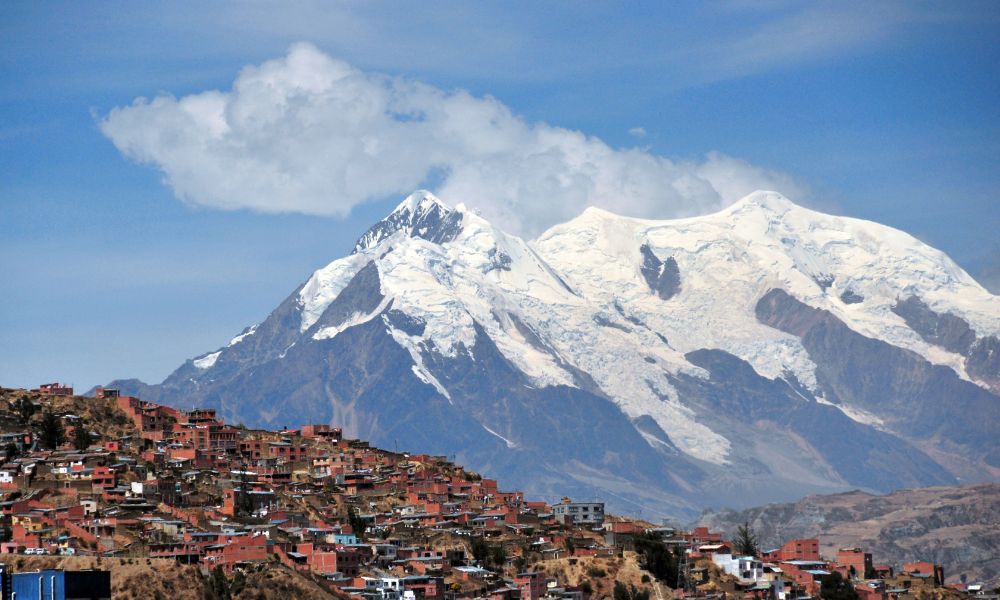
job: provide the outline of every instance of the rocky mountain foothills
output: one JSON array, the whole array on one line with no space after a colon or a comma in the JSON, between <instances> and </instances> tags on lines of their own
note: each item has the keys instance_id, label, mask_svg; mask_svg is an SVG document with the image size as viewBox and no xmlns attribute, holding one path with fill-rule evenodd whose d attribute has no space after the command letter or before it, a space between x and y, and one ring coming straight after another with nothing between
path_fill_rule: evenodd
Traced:
<instances>
[{"instance_id":1,"label":"rocky mountain foothills","mask_svg":"<svg viewBox=\"0 0 1000 600\"><path fill-rule=\"evenodd\" d=\"M855 491L831 495L811 496L792 503L773 504L742 510L724 510L702 514L697 523L732 534L744 523L749 523L757 533L764 548L773 547L790 538L819 537L822 554L832 556L839 548L860 546L871 552L876 562L898 565L915 560L926 560L946 566L945 576L951 581L958 581L960 573L965 573L969 582L984 581L989 586L1000 585L1000 487L996 483L954 487L933 487L898 491L884 495Z\"/></svg>"}]
</instances>

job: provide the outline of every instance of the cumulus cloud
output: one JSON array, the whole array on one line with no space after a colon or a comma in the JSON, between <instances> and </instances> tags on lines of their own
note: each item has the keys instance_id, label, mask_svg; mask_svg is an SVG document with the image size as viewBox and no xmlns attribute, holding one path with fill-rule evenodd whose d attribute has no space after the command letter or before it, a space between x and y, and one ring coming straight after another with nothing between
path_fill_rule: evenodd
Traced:
<instances>
[{"instance_id":1,"label":"cumulus cloud","mask_svg":"<svg viewBox=\"0 0 1000 600\"><path fill-rule=\"evenodd\" d=\"M344 216L361 203L407 193L435 178L437 193L449 203L464 202L509 231L531 236L594 205L626 215L649 217L686 216L719 209L756 189L775 189L791 197L800 197L804 191L791 178L715 152L695 161L676 161L636 148L617 149L583 133L542 123L529 123L495 98L474 96L464 91L446 91L416 81L363 72L304 43L294 45L286 56L241 70L230 91L208 91L179 98L163 95L114 109L100 122L101 131L130 159L159 168L177 197L192 204L213 208Z\"/></svg>"}]
</instances>

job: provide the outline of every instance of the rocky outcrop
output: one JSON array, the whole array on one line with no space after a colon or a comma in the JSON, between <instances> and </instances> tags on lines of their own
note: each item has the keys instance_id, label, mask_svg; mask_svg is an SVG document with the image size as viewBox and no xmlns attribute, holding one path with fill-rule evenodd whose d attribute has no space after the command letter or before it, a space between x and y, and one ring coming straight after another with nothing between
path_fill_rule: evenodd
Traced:
<instances>
[{"instance_id":1,"label":"rocky outcrop","mask_svg":"<svg viewBox=\"0 0 1000 600\"><path fill-rule=\"evenodd\" d=\"M669 257L664 261L659 259L647 244L643 244L640 248L643 258L643 262L640 270L650 289L662 299L667 300L676 295L680 290L681 282L678 264L673 257Z\"/></svg>"},{"instance_id":2,"label":"rocky outcrop","mask_svg":"<svg viewBox=\"0 0 1000 600\"><path fill-rule=\"evenodd\" d=\"M927 342L941 347L964 356L968 354L972 345L976 340L976 335L965 320L949 313L939 314L930 309L922 300L915 296L911 296L899 302L892 307L892 311L903 318L909 327L915 331Z\"/></svg>"},{"instance_id":3,"label":"rocky outcrop","mask_svg":"<svg viewBox=\"0 0 1000 600\"><path fill-rule=\"evenodd\" d=\"M939 313L934 311L918 297L910 296L892 307L893 312L903 317L909 327L915 331L927 342L964 356L966 371L972 377L996 390L1000 390L1000 339L994 336L977 337L975 333L964 319L950 313Z\"/></svg>"},{"instance_id":4,"label":"rocky outcrop","mask_svg":"<svg viewBox=\"0 0 1000 600\"><path fill-rule=\"evenodd\" d=\"M994 389L1000 391L1000 339L994 336L979 338L971 347L966 357L965 367L969 375L989 385Z\"/></svg>"},{"instance_id":5,"label":"rocky outcrop","mask_svg":"<svg viewBox=\"0 0 1000 600\"><path fill-rule=\"evenodd\" d=\"M796 433L801 453L814 456L817 469L825 469L837 473L846 480L869 489L885 491L916 485L956 483L954 478L925 454L911 445L902 445L891 435L853 421L836 407L818 402L784 380L766 378L760 375L746 362L728 353L717 350L701 350L687 354L689 362L707 370L711 375L707 381L699 377L681 376L672 381L688 403L700 402L715 413L732 417L749 429L759 429L762 435L773 435L772 430L792 430Z\"/></svg>"},{"instance_id":6,"label":"rocky outcrop","mask_svg":"<svg viewBox=\"0 0 1000 600\"><path fill-rule=\"evenodd\" d=\"M930 363L915 353L857 333L827 311L813 308L797 300L781 289L773 289L762 297L755 310L758 321L798 337L817 366L816 377L828 401L864 410L878 417L893 431L910 440L946 439L994 467L1000 467L988 450L995 447L996 423L1000 422L1000 398L975 384L962 379L951 369Z\"/></svg>"}]
</instances>

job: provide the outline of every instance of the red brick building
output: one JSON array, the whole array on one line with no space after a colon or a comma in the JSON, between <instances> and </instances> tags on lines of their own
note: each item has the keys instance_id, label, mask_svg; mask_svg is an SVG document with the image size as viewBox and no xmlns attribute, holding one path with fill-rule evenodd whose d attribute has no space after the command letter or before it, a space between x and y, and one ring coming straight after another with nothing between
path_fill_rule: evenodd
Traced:
<instances>
[{"instance_id":1,"label":"red brick building","mask_svg":"<svg viewBox=\"0 0 1000 600\"><path fill-rule=\"evenodd\" d=\"M305 561L311 571L322 574L329 573L338 573L347 577L356 577L360 574L361 562L361 556L357 551L341 546L332 546L318 545L311 543L296 544L295 552L305 557Z\"/></svg>"},{"instance_id":2,"label":"red brick building","mask_svg":"<svg viewBox=\"0 0 1000 600\"><path fill-rule=\"evenodd\" d=\"M331 441L336 441L342 438L342 428L333 428L328 425L315 424L305 425L301 428L301 436L308 439L319 439Z\"/></svg>"},{"instance_id":3,"label":"red brick building","mask_svg":"<svg viewBox=\"0 0 1000 600\"><path fill-rule=\"evenodd\" d=\"M309 446L302 444L293 444L289 442L271 441L259 439L246 439L239 442L239 453L252 460L257 460L269 458L281 459L287 462L294 462L304 460L309 456Z\"/></svg>"},{"instance_id":4,"label":"red brick building","mask_svg":"<svg viewBox=\"0 0 1000 600\"><path fill-rule=\"evenodd\" d=\"M72 396L74 391L73 387L61 383L56 382L54 383L42 384L37 388L30 391L32 391L47 396Z\"/></svg>"},{"instance_id":5,"label":"red brick building","mask_svg":"<svg viewBox=\"0 0 1000 600\"><path fill-rule=\"evenodd\" d=\"M221 568L226 574L231 574L236 565L249 562L266 562L268 558L267 537L262 536L235 536L228 539L226 543L209 546L204 549L204 561L212 568Z\"/></svg>"},{"instance_id":6,"label":"red brick building","mask_svg":"<svg viewBox=\"0 0 1000 600\"><path fill-rule=\"evenodd\" d=\"M521 600L537 600L546 594L546 585L543 573L535 572L525 572L517 575L513 581L515 586L520 592L520 596Z\"/></svg>"},{"instance_id":7,"label":"red brick building","mask_svg":"<svg viewBox=\"0 0 1000 600\"><path fill-rule=\"evenodd\" d=\"M795 560L787 562L781 562L779 566L786 576L812 596L818 596L820 592L822 580L829 572L824 569L825 564L819 561L801 560Z\"/></svg>"},{"instance_id":8,"label":"red brick building","mask_svg":"<svg viewBox=\"0 0 1000 600\"><path fill-rule=\"evenodd\" d=\"M818 538L810 538L806 539L795 539L787 541L780 549L770 551L763 554L762 559L766 562L777 562L798 560L801 561L820 561L819 546Z\"/></svg>"},{"instance_id":9,"label":"red brick building","mask_svg":"<svg viewBox=\"0 0 1000 600\"><path fill-rule=\"evenodd\" d=\"M860 548L843 548L838 551L836 565L845 569L848 576L852 578L865 579L874 574L872 558L871 553L866 553Z\"/></svg>"}]
</instances>

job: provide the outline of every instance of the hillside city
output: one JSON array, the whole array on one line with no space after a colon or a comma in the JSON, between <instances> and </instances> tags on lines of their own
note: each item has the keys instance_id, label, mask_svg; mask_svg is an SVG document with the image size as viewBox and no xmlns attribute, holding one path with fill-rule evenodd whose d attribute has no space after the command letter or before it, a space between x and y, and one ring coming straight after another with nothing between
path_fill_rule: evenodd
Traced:
<instances>
[{"instance_id":1,"label":"hillside city","mask_svg":"<svg viewBox=\"0 0 1000 600\"><path fill-rule=\"evenodd\" d=\"M760 548L749 526L729 537L702 527L687 530L606 513L600 501L537 502L518 491L503 491L497 481L461 467L447 457L379 449L362 440L345 438L340 428L316 423L269 432L226 423L212 409L179 410L97 387L93 396L77 396L72 388L55 382L32 390L0 389L0 443L6 456L0 471L3 599L38 597L206 597L331 597L376 600L552 600L702 598L772 600L904 600L934 598L997 600L997 592L972 582L946 583L943 566L927 562L886 565L863 548L842 548L833 556L821 556L819 539L788 539L778 549ZM156 587L159 573L190 574L167 591Z\"/></svg>"}]
</instances>

